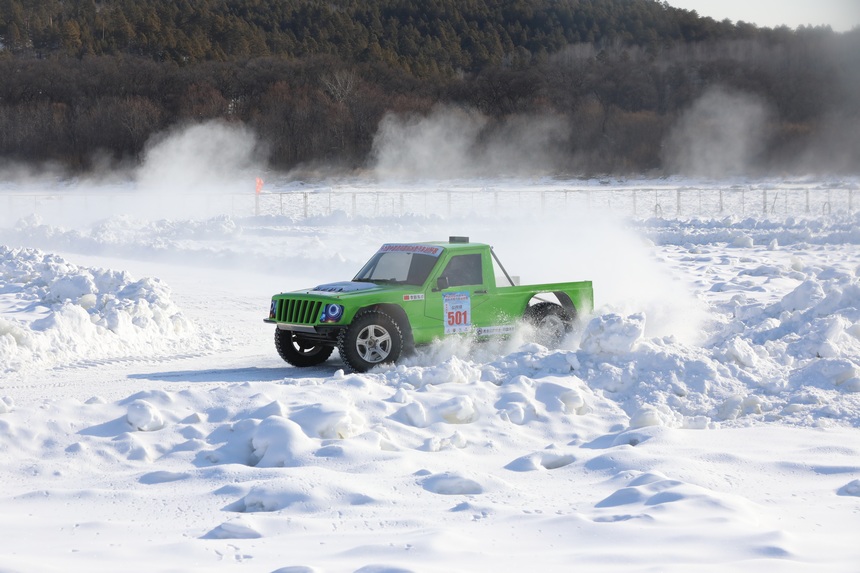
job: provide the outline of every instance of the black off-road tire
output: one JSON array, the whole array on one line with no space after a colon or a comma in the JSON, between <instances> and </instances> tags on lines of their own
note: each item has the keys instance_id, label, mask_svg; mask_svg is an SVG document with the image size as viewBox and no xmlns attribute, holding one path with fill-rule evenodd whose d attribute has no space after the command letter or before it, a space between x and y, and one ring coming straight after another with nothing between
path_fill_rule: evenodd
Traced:
<instances>
[{"instance_id":1,"label":"black off-road tire","mask_svg":"<svg viewBox=\"0 0 860 573\"><path fill-rule=\"evenodd\" d=\"M341 357L350 370L357 372L365 372L380 364L392 363L400 358L403 348L403 334L397 322L385 312L377 310L367 310L358 313L348 327L340 332L338 339L338 347Z\"/></svg>"},{"instance_id":2,"label":"black off-road tire","mask_svg":"<svg viewBox=\"0 0 860 573\"><path fill-rule=\"evenodd\" d=\"M324 345L303 339L293 331L276 328L275 333L275 346L281 358L290 364L297 367L308 367L320 364L329 358L334 349L333 346Z\"/></svg>"},{"instance_id":3,"label":"black off-road tire","mask_svg":"<svg viewBox=\"0 0 860 573\"><path fill-rule=\"evenodd\" d=\"M549 348L557 347L571 330L573 325L573 319L561 305L550 302L541 302L527 308L524 314L524 320L535 328L535 341Z\"/></svg>"}]
</instances>

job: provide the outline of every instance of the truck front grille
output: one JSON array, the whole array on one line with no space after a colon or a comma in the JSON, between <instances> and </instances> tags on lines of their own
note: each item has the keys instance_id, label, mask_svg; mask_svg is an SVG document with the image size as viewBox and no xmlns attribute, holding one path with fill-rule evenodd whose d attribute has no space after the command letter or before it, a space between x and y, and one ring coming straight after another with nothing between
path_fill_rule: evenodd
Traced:
<instances>
[{"instance_id":1,"label":"truck front grille","mask_svg":"<svg viewBox=\"0 0 860 573\"><path fill-rule=\"evenodd\" d=\"M318 322L322 309L323 303L319 301L296 299L278 299L275 311L275 321L293 324L313 324Z\"/></svg>"}]
</instances>

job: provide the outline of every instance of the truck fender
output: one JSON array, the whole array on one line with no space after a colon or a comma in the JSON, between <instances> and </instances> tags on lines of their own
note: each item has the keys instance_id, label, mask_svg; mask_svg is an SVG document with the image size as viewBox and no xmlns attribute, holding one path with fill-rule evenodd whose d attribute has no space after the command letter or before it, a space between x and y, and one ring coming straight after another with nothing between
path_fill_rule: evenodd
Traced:
<instances>
[{"instance_id":1,"label":"truck fender","mask_svg":"<svg viewBox=\"0 0 860 573\"><path fill-rule=\"evenodd\" d=\"M411 325L407 315L401 306L394 304L378 304L360 309L359 312L366 310L378 310L386 313L394 320L400 328L403 338L403 350L411 352L414 348L414 340Z\"/></svg>"},{"instance_id":2,"label":"truck fender","mask_svg":"<svg viewBox=\"0 0 860 573\"><path fill-rule=\"evenodd\" d=\"M577 319L577 310L570 296L566 292L558 291L553 294L558 298L559 302L568 314L572 321Z\"/></svg>"},{"instance_id":3,"label":"truck fender","mask_svg":"<svg viewBox=\"0 0 860 573\"><path fill-rule=\"evenodd\" d=\"M578 316L578 311L571 298L565 291L552 291L551 293L555 296L559 303L573 322ZM528 302L526 308L530 305L532 301L537 300L543 302L543 299L539 298L542 295L550 294L549 292L539 292L534 294Z\"/></svg>"}]
</instances>

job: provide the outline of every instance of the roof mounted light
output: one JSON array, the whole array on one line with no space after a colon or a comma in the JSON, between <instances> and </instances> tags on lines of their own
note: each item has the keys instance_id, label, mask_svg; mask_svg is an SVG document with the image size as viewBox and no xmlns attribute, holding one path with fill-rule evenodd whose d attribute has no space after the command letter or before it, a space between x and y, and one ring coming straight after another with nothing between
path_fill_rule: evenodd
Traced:
<instances>
[{"instance_id":1,"label":"roof mounted light","mask_svg":"<svg viewBox=\"0 0 860 573\"><path fill-rule=\"evenodd\" d=\"M449 239L449 243L453 244L456 243L469 243L469 237L461 236L450 236Z\"/></svg>"}]
</instances>

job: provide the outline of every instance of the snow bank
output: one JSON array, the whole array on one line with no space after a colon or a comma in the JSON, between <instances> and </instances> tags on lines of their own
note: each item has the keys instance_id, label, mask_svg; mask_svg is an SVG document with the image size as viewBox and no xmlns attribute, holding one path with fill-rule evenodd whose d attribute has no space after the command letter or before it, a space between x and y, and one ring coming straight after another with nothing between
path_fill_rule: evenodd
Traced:
<instances>
[{"instance_id":1,"label":"snow bank","mask_svg":"<svg viewBox=\"0 0 860 573\"><path fill-rule=\"evenodd\" d=\"M736 299L725 306L734 314L700 347L689 346L670 339L642 339L644 315L624 318L613 314L594 317L585 329L574 372L592 388L604 390L604 396L618 403L631 417L630 426L664 425L673 427L702 428L717 423L784 420L799 424L843 423L860 428L860 338L857 325L860 320L860 280L855 276L809 278L773 304L760 303L742 304Z\"/></svg>"},{"instance_id":2,"label":"snow bank","mask_svg":"<svg viewBox=\"0 0 860 573\"><path fill-rule=\"evenodd\" d=\"M860 244L860 213L846 213L842 212L826 218L814 217L749 217L743 218L733 215L677 219L673 218L653 218L636 221L634 225L659 245L703 245L724 244L733 249L750 248L754 246L767 246L769 250L777 250L781 246L802 244L817 245Z\"/></svg>"},{"instance_id":3,"label":"snow bank","mask_svg":"<svg viewBox=\"0 0 860 573\"><path fill-rule=\"evenodd\" d=\"M738 435L719 448L700 451L696 440L665 428L630 429L628 416L610 399L575 375L559 375L556 354L543 350L544 359L523 365L517 352L491 364L475 365L477 377L426 382L418 374L422 367L404 367L358 375L336 373L320 385L312 378L286 378L280 382L241 383L167 391L144 391L115 402L62 400L19 408L0 417L5 434L3 467L24 459L29 473L52 475L37 493L30 484L11 483L12 492L36 514L44 498L78 518L84 510L89 519L75 530L81 537L89 526L101 533L157 522L164 543L143 560L191 559L203 548L236 548L274 571L273 560L287 555L295 566L353 570L379 562L381 549L404 540L437 563L429 571L449 570L455 563L473 570L490 561L498 567L530 547L529 561L561 558L545 546L546 531L570 541L585 561L661 563L667 558L648 549L666 535L696 537L695 547L683 560L708 560L753 571L763 555L804 563L820 559L820 532L807 544L780 515L779 504L760 504L757 495L793 497L796 485L761 484L761 476L790 471L829 480L829 496L856 497L860 488L844 477L858 448L848 443L837 450L820 436L807 437L820 448L796 465L780 456L743 458L782 444L771 435L753 449ZM420 425L402 414L403 404L417 404L427 414ZM118 503L135 519L115 524ZM100 467L96 485L82 485L94 466ZM618 538L636 551L617 556ZM491 544L501 534L514 536L502 548ZM453 403L470 416L446 416ZM799 442L791 452L808 452L811 443ZM811 507L804 501L798 510L806 518ZM522 418L511 417L511 405L518 405ZM391 563L408 563L411 555L401 555ZM730 434L703 431L715 440ZM57 423L75 430L57 432ZM110 492L101 491L107 474Z\"/></svg>"},{"instance_id":4,"label":"snow bank","mask_svg":"<svg viewBox=\"0 0 860 573\"><path fill-rule=\"evenodd\" d=\"M77 363L83 360L143 356L180 350L201 349L205 344L193 323L187 319L171 300L169 287L156 278L134 280L127 272L79 267L58 256L33 249L12 249L0 245L0 370L15 371L37 364L43 366Z\"/></svg>"}]
</instances>

